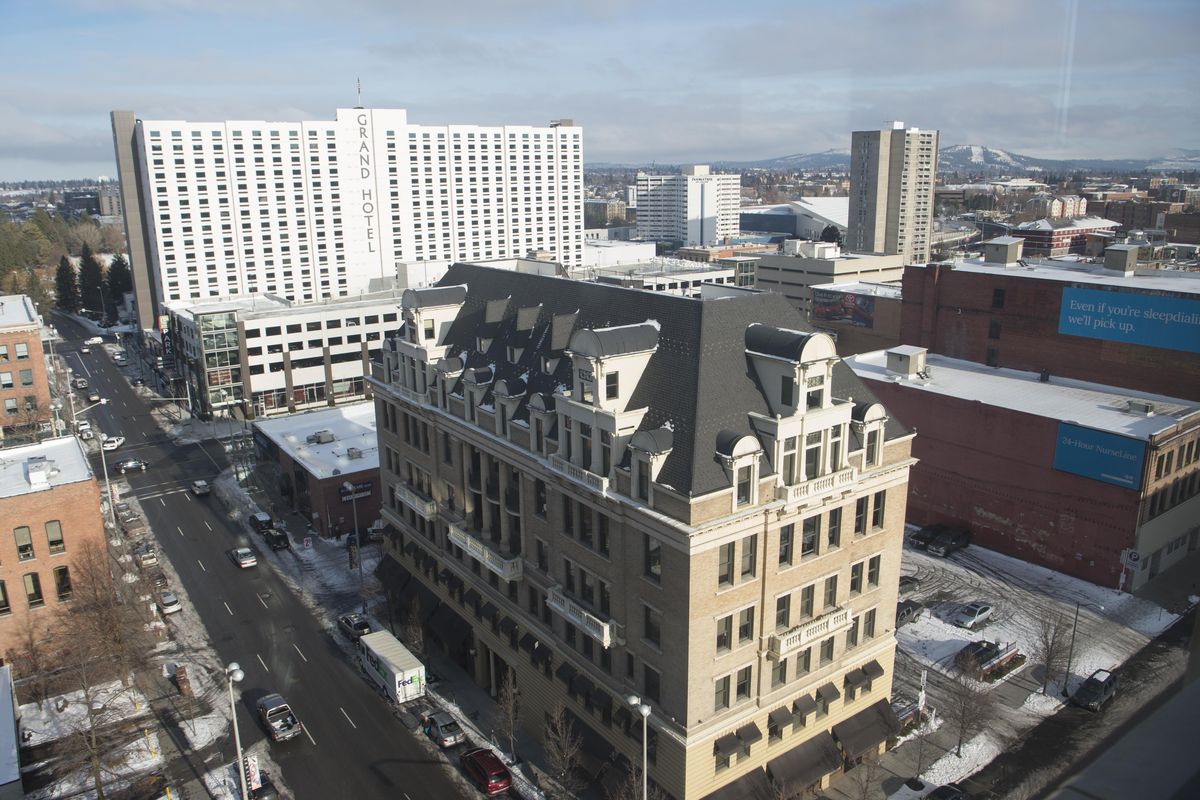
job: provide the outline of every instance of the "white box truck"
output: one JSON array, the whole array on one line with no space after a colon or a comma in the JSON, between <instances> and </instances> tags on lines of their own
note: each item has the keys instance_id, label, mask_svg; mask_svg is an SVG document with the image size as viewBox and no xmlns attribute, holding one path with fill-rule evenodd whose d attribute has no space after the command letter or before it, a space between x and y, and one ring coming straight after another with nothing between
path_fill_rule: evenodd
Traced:
<instances>
[{"instance_id":1,"label":"white box truck","mask_svg":"<svg viewBox=\"0 0 1200 800\"><path fill-rule=\"evenodd\" d=\"M359 637L361 667L370 680L383 690L393 702L402 703L423 697L425 693L425 667L403 644L387 631L379 631Z\"/></svg>"}]
</instances>

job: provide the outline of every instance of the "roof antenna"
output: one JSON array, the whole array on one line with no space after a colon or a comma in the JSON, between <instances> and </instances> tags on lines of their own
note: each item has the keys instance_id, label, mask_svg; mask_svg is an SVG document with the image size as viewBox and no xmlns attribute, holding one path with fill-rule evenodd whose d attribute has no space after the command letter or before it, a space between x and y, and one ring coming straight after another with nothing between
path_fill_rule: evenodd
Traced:
<instances>
[{"instance_id":1,"label":"roof antenna","mask_svg":"<svg viewBox=\"0 0 1200 800\"><path fill-rule=\"evenodd\" d=\"M357 93L358 103L357 108L362 108L361 89L361 79L357 77L356 78Z\"/></svg>"}]
</instances>

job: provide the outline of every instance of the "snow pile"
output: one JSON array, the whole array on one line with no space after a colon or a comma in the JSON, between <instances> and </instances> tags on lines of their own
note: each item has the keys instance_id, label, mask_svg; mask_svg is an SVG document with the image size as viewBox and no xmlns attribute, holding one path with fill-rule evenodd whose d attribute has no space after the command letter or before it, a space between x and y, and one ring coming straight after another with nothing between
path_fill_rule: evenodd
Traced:
<instances>
[{"instance_id":1,"label":"snow pile","mask_svg":"<svg viewBox=\"0 0 1200 800\"><path fill-rule=\"evenodd\" d=\"M961 780L975 773L991 762L1003 749L988 733L981 733L963 744L961 758L951 752L936 761L921 775L921 779L932 786L943 785Z\"/></svg>"},{"instance_id":2,"label":"snow pile","mask_svg":"<svg viewBox=\"0 0 1200 800\"><path fill-rule=\"evenodd\" d=\"M131 784L133 778L159 766L163 763L157 735L152 732L145 736L117 749L106 757L106 764L110 767L119 764L119 773L115 778L110 774L105 774L104 787L107 794ZM58 798L78 796L88 798L95 797L94 780L89 768L82 768L62 777L48 785L25 795L26 800L51 800Z\"/></svg>"},{"instance_id":3,"label":"snow pile","mask_svg":"<svg viewBox=\"0 0 1200 800\"><path fill-rule=\"evenodd\" d=\"M64 737L86 725L87 710L82 691L76 691L48 699L41 704L31 703L20 706L20 722L23 746L32 746ZM94 707L104 708L104 722L135 717L147 713L149 709L147 699L133 687L124 687L120 681L111 681L94 688L93 699ZM65 706L60 713L57 709L63 701Z\"/></svg>"}]
</instances>

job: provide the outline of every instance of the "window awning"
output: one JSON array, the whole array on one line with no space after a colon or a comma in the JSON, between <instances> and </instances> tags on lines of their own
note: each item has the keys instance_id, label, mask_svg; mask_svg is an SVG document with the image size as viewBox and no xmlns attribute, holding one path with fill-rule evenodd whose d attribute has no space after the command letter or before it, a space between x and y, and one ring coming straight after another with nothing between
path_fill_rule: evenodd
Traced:
<instances>
[{"instance_id":1,"label":"window awning","mask_svg":"<svg viewBox=\"0 0 1200 800\"><path fill-rule=\"evenodd\" d=\"M617 709L614 715L615 720L621 727L628 727L632 720L632 713L629 707L621 704Z\"/></svg>"},{"instance_id":2,"label":"window awning","mask_svg":"<svg viewBox=\"0 0 1200 800\"><path fill-rule=\"evenodd\" d=\"M532 653L534 663L543 664L550 662L553 657L553 652L550 646L539 641L535 641Z\"/></svg>"},{"instance_id":3,"label":"window awning","mask_svg":"<svg viewBox=\"0 0 1200 800\"><path fill-rule=\"evenodd\" d=\"M510 618L506 616L501 621L499 624L499 630L504 633L509 634L517 629L517 623Z\"/></svg>"},{"instance_id":4,"label":"window awning","mask_svg":"<svg viewBox=\"0 0 1200 800\"><path fill-rule=\"evenodd\" d=\"M388 590L397 590L411 578L411 573L393 556L389 555L381 559L374 573Z\"/></svg>"},{"instance_id":5,"label":"window awning","mask_svg":"<svg viewBox=\"0 0 1200 800\"><path fill-rule=\"evenodd\" d=\"M817 689L817 694L828 703L832 703L841 697L841 693L834 684L828 683Z\"/></svg>"},{"instance_id":6,"label":"window awning","mask_svg":"<svg viewBox=\"0 0 1200 800\"><path fill-rule=\"evenodd\" d=\"M481 617L487 620L494 620L494 619L498 613L498 608L492 602L486 602L480 611Z\"/></svg>"},{"instance_id":7,"label":"window awning","mask_svg":"<svg viewBox=\"0 0 1200 800\"><path fill-rule=\"evenodd\" d=\"M863 666L862 669L865 675L871 680L878 679L884 675L884 670L880 664L877 661L873 660Z\"/></svg>"},{"instance_id":8,"label":"window awning","mask_svg":"<svg viewBox=\"0 0 1200 800\"><path fill-rule=\"evenodd\" d=\"M756 724L752 722L739 728L735 733L745 746L749 746L759 741L763 738L762 732Z\"/></svg>"},{"instance_id":9,"label":"window awning","mask_svg":"<svg viewBox=\"0 0 1200 800\"><path fill-rule=\"evenodd\" d=\"M465 602L473 604L477 606L482 600L480 593L476 589L472 588L466 591L463 598Z\"/></svg>"},{"instance_id":10,"label":"window awning","mask_svg":"<svg viewBox=\"0 0 1200 800\"><path fill-rule=\"evenodd\" d=\"M813 697L809 694L805 694L795 700L793 705L793 709L796 715L803 717L814 712L817 708L817 704Z\"/></svg>"},{"instance_id":11,"label":"window awning","mask_svg":"<svg viewBox=\"0 0 1200 800\"><path fill-rule=\"evenodd\" d=\"M603 688L597 687L591 692L591 704L602 711L611 713L613 702L612 696Z\"/></svg>"},{"instance_id":12,"label":"window awning","mask_svg":"<svg viewBox=\"0 0 1200 800\"><path fill-rule=\"evenodd\" d=\"M822 777L842 767L842 756L835 741L828 732L823 731L768 762L767 771L771 778L779 785L785 787L790 793L799 794L803 789L820 781Z\"/></svg>"},{"instance_id":13,"label":"window awning","mask_svg":"<svg viewBox=\"0 0 1200 800\"><path fill-rule=\"evenodd\" d=\"M738 737L735 733L730 733L719 738L714 742L715 751L724 757L728 757L738 750L740 746L740 741Z\"/></svg>"},{"instance_id":14,"label":"window awning","mask_svg":"<svg viewBox=\"0 0 1200 800\"><path fill-rule=\"evenodd\" d=\"M527 652L532 653L537 642L537 641L533 634L526 632L521 638L519 642L519 647Z\"/></svg>"},{"instance_id":15,"label":"window awning","mask_svg":"<svg viewBox=\"0 0 1200 800\"><path fill-rule=\"evenodd\" d=\"M844 677L844 683L847 688L852 688L857 687L865 683L867 679L862 669L853 669L846 673Z\"/></svg>"},{"instance_id":16,"label":"window awning","mask_svg":"<svg viewBox=\"0 0 1200 800\"><path fill-rule=\"evenodd\" d=\"M563 661L556 670L555 674L565 685L569 686L577 673L577 671L569 662Z\"/></svg>"},{"instance_id":17,"label":"window awning","mask_svg":"<svg viewBox=\"0 0 1200 800\"><path fill-rule=\"evenodd\" d=\"M404 551L406 554L411 555L418 550L418 546L415 541L410 540L405 546Z\"/></svg>"},{"instance_id":18,"label":"window awning","mask_svg":"<svg viewBox=\"0 0 1200 800\"><path fill-rule=\"evenodd\" d=\"M577 674L571 679L570 686L572 692L582 697L589 697L594 689L593 681L581 674Z\"/></svg>"},{"instance_id":19,"label":"window awning","mask_svg":"<svg viewBox=\"0 0 1200 800\"><path fill-rule=\"evenodd\" d=\"M793 721L793 711L785 706L770 712L768 718L771 723L781 728L789 724Z\"/></svg>"},{"instance_id":20,"label":"window awning","mask_svg":"<svg viewBox=\"0 0 1200 800\"><path fill-rule=\"evenodd\" d=\"M833 727L833 733L848 757L855 758L875 747L900 730L901 726L895 714L886 700L881 700L876 703Z\"/></svg>"}]
</instances>

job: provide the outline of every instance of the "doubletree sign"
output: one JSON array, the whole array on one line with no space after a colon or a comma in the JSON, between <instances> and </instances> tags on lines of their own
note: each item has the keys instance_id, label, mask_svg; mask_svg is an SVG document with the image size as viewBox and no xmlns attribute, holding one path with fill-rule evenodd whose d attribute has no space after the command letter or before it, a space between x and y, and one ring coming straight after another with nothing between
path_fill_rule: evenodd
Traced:
<instances>
[{"instance_id":1,"label":"doubletree sign","mask_svg":"<svg viewBox=\"0 0 1200 800\"><path fill-rule=\"evenodd\" d=\"M352 500L363 499L370 496L372 489L372 481L363 481L352 484L352 487L348 487L344 484L338 487L338 491L342 502L351 502Z\"/></svg>"}]
</instances>

